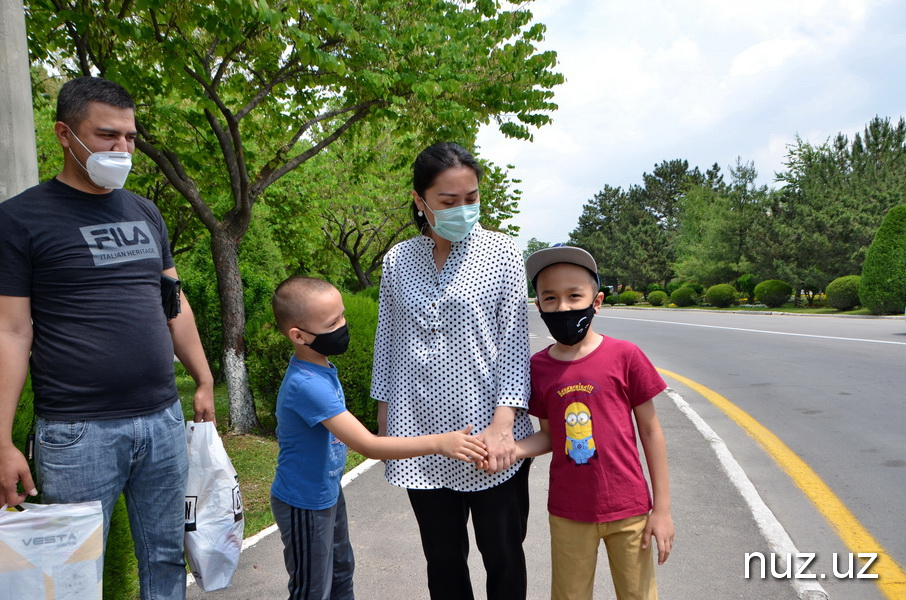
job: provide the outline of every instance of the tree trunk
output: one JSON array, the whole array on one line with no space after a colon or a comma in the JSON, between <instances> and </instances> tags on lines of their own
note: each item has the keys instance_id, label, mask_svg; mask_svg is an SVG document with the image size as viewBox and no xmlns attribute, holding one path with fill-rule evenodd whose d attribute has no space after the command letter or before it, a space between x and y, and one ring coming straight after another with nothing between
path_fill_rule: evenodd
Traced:
<instances>
[{"instance_id":1,"label":"tree trunk","mask_svg":"<svg viewBox=\"0 0 906 600\"><path fill-rule=\"evenodd\" d=\"M228 391L230 422L231 429L236 433L245 434L253 432L260 426L256 413L254 399L249 386L245 357L245 346L244 341L245 319L242 284L238 261L238 253L239 237L233 236L225 228L212 232L212 253L217 279L221 308L223 351L223 365Z\"/></svg>"},{"instance_id":2,"label":"tree trunk","mask_svg":"<svg viewBox=\"0 0 906 600\"><path fill-rule=\"evenodd\" d=\"M369 274L365 272L358 257L356 257L351 254L346 254L349 256L351 265L355 274L361 290L363 290L374 285L372 280L370 279Z\"/></svg>"}]
</instances>

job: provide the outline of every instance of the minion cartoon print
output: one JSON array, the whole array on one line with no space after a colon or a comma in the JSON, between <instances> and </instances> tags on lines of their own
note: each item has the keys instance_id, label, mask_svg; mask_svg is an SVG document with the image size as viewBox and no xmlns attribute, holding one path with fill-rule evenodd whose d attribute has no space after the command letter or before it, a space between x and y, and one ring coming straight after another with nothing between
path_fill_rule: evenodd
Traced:
<instances>
[{"instance_id":1,"label":"minion cartoon print","mask_svg":"<svg viewBox=\"0 0 906 600\"><path fill-rule=\"evenodd\" d=\"M590 459L596 456L596 447L592 432L592 421L589 408L583 402L573 402L566 407L565 416L566 441L565 450L567 456L573 459L577 465L587 464Z\"/></svg>"}]
</instances>

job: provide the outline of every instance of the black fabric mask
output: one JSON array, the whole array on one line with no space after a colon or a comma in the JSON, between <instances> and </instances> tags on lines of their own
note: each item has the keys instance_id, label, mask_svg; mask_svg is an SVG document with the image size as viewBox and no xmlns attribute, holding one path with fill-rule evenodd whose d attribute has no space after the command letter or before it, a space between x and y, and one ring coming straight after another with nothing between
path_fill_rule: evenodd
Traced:
<instances>
[{"instance_id":1,"label":"black fabric mask","mask_svg":"<svg viewBox=\"0 0 906 600\"><path fill-rule=\"evenodd\" d=\"M347 350L350 340L347 323L333 331L319 334L315 334L306 330L301 330L316 336L315 338L308 346L314 351L326 356L332 356L342 354Z\"/></svg>"},{"instance_id":2,"label":"black fabric mask","mask_svg":"<svg viewBox=\"0 0 906 600\"><path fill-rule=\"evenodd\" d=\"M572 346L582 341L590 329L596 310L593 303L589 308L556 312L543 312L539 310L541 318L545 323L552 337L558 342L567 346Z\"/></svg>"}]
</instances>

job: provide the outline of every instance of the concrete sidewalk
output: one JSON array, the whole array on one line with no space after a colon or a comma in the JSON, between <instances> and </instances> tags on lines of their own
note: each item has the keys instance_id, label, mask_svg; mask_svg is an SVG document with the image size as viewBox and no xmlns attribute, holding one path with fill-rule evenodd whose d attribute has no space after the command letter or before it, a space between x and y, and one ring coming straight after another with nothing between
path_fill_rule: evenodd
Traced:
<instances>
[{"instance_id":1,"label":"concrete sidewalk","mask_svg":"<svg viewBox=\"0 0 906 600\"><path fill-rule=\"evenodd\" d=\"M719 462L710 442L666 395L656 398L658 414L667 439L671 474L672 513L676 528L676 543L667 564L657 568L659 594L662 599L699 600L712 599L793 600L799 596L789 581L744 577L744 554L761 551L767 557L772 550L758 529L751 511ZM350 521L350 534L356 554L356 596L361 600L412 600L428 598L424 563L416 525L405 491L384 482L382 463L375 464L345 487ZM279 533L267 536L245 551L230 589L204 593L192 584L187 597L217 600L242 600L287 597L286 580ZM529 600L549 599L550 576L546 503L548 458L542 456L533 463L530 484L532 507L525 548L528 566ZM615 599L602 544L594 598ZM484 598L484 572L475 544L470 558L476 598ZM819 598L824 596L806 594L802 597Z\"/></svg>"}]
</instances>

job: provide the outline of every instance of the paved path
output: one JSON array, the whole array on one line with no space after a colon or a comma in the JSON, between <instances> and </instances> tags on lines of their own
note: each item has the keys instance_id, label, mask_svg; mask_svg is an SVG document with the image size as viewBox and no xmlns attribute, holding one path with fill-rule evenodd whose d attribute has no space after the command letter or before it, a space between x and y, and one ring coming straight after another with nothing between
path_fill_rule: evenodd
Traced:
<instances>
[{"instance_id":1,"label":"paved path","mask_svg":"<svg viewBox=\"0 0 906 600\"><path fill-rule=\"evenodd\" d=\"M758 550L768 557L771 550L755 523L752 513L722 467L710 443L669 397L662 395L656 399L658 413L667 437L671 476L673 515L677 531L675 548L668 562L657 569L661 599L699 600L714 599L791 600L799 597L789 581L744 577L744 555ZM427 598L424 562L419 545L416 525L404 491L383 481L383 464L377 463L346 486L345 490L350 518L350 533L357 557L356 592L359 600L412 600ZM279 535L273 533L245 551L231 589L205 593L190 585L188 597L217 600L286 598L286 575L283 567ZM548 531L546 505L548 459L542 457L533 464L530 483L532 507L528 537L525 544L529 574L529 600L549 599ZM614 599L605 557L602 549L594 598ZM484 598L484 576L477 551L473 551L471 559L476 598Z\"/></svg>"}]
</instances>

